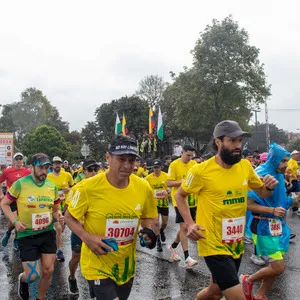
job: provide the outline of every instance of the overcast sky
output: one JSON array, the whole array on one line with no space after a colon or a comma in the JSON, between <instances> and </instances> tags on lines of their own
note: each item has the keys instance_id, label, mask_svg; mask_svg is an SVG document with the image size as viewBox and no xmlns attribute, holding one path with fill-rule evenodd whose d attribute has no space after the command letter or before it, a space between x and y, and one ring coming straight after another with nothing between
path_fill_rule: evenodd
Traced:
<instances>
[{"instance_id":1,"label":"overcast sky","mask_svg":"<svg viewBox=\"0 0 300 300\"><path fill-rule=\"evenodd\" d=\"M0 1L0 104L5 104L20 100L20 95L23 90L32 86L43 91L53 105L57 107L63 119L69 122L72 130L80 130L87 122L94 119L94 110L103 103L135 93L139 81L147 75L158 75L169 81L169 71L180 72L183 66L191 66L192 58L190 51L194 46L199 34L214 18L221 20L230 14L250 34L250 43L261 50L259 58L265 65L265 71L272 86L272 95L269 100L269 121L284 129L297 132L300 127L299 121L300 109L299 95L300 91L299 75L300 65L300 23L299 12L300 4L296 1L229 1L199 1L154 0L150 1L132 0L108 1L63 1L29 1ZM259 115L259 120L264 121L264 110Z\"/></svg>"}]
</instances>

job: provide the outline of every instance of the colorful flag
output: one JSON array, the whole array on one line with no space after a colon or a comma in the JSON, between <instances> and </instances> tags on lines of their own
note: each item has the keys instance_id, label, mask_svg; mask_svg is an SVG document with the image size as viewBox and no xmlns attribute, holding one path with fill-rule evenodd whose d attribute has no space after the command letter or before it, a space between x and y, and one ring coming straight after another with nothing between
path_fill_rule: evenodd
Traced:
<instances>
[{"instance_id":1,"label":"colorful flag","mask_svg":"<svg viewBox=\"0 0 300 300\"><path fill-rule=\"evenodd\" d=\"M153 151L156 152L157 152L157 141L155 137L153 139Z\"/></svg>"},{"instance_id":2,"label":"colorful flag","mask_svg":"<svg viewBox=\"0 0 300 300\"><path fill-rule=\"evenodd\" d=\"M123 135L127 135L128 131L128 128L126 122L125 116L123 113L122 124L122 131Z\"/></svg>"},{"instance_id":3,"label":"colorful flag","mask_svg":"<svg viewBox=\"0 0 300 300\"><path fill-rule=\"evenodd\" d=\"M118 135L121 131L122 133L122 125L120 120L119 117L118 112L116 116L115 131L115 135Z\"/></svg>"},{"instance_id":4,"label":"colorful flag","mask_svg":"<svg viewBox=\"0 0 300 300\"><path fill-rule=\"evenodd\" d=\"M159 106L158 119L157 133L157 137L161 140L163 140L164 136L163 127L163 121L161 111Z\"/></svg>"},{"instance_id":5,"label":"colorful flag","mask_svg":"<svg viewBox=\"0 0 300 300\"><path fill-rule=\"evenodd\" d=\"M153 131L153 129L155 126L155 120L152 109L150 106L149 111L149 134L151 135Z\"/></svg>"}]
</instances>

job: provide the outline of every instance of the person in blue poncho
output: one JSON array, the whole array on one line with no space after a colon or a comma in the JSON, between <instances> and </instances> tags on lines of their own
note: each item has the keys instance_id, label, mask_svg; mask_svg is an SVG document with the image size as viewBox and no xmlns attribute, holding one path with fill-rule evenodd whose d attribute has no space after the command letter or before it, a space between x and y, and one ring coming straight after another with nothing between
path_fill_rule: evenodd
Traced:
<instances>
[{"instance_id":1,"label":"person in blue poncho","mask_svg":"<svg viewBox=\"0 0 300 300\"><path fill-rule=\"evenodd\" d=\"M277 276L284 272L285 268L285 264L283 258L284 253L288 251L289 246L290 230L285 222L284 217L288 209L292 205L293 199L287 196L284 177L290 155L291 154L275 143L271 143L267 162L259 166L256 170L257 174L262 177L269 173L277 179L278 183L270 197L266 198L260 198L255 191L248 192L248 210L252 211L253 215L253 219L251 225L252 236L259 256L269 263L269 266L261 269L253 275L241 275L242 284L244 289L245 295L249 296L249 299L267 299L266 292L271 289L274 282ZM256 294L252 297L253 282L262 280L262 284Z\"/></svg>"}]
</instances>

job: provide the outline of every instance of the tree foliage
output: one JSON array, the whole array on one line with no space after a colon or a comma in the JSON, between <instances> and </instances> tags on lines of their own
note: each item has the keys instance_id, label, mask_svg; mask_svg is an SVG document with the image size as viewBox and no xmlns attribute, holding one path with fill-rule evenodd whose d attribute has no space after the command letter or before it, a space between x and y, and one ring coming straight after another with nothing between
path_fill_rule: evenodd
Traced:
<instances>
[{"instance_id":1,"label":"tree foliage","mask_svg":"<svg viewBox=\"0 0 300 300\"><path fill-rule=\"evenodd\" d=\"M300 139L298 139L291 141L287 146L287 150L291 152L295 150L298 150L299 152L300 148Z\"/></svg>"},{"instance_id":2,"label":"tree foliage","mask_svg":"<svg viewBox=\"0 0 300 300\"><path fill-rule=\"evenodd\" d=\"M45 125L41 125L31 132L26 134L24 140L22 149L25 156L31 156L36 153L41 153L39 152L45 153L51 157L58 155L63 159L67 158L69 153L70 153L71 149L68 144L63 137L56 128L49 126Z\"/></svg>"},{"instance_id":3,"label":"tree foliage","mask_svg":"<svg viewBox=\"0 0 300 300\"><path fill-rule=\"evenodd\" d=\"M111 101L110 103L106 103L97 108L95 112L95 122L88 122L86 126L82 129L82 134L85 141L90 147L92 156L98 158L104 158L104 154L106 151L109 143L114 136L116 113L119 114L121 120L124 113L129 131L129 134L139 138L143 133L148 131L148 112L149 108L146 100L143 100L136 96L127 97L126 96L119 99Z\"/></svg>"},{"instance_id":4,"label":"tree foliage","mask_svg":"<svg viewBox=\"0 0 300 300\"><path fill-rule=\"evenodd\" d=\"M230 16L221 21L213 20L212 25L208 25L200 35L192 52L194 65L190 68L186 68L178 75L171 73L174 82L165 90L162 108L166 112L166 123L171 129L174 137L189 137L196 141L206 142L210 140L215 125L223 119L232 119L238 121L242 127L246 128L251 115L251 110L265 101L266 97L270 95L270 88L266 81L263 66L258 60L259 49L249 44L248 34L244 29L240 29L238 24Z\"/></svg>"},{"instance_id":5,"label":"tree foliage","mask_svg":"<svg viewBox=\"0 0 300 300\"><path fill-rule=\"evenodd\" d=\"M45 95L39 90L35 88L29 88L22 92L20 101L9 104L3 106L2 115L0 119L0 126L1 130L15 133L17 145L21 145L25 135L39 126L43 124L55 127L55 128L61 132L69 132L69 126L67 122L63 122L56 107L52 106Z\"/></svg>"},{"instance_id":6,"label":"tree foliage","mask_svg":"<svg viewBox=\"0 0 300 300\"><path fill-rule=\"evenodd\" d=\"M264 123L258 123L257 126L251 126L250 129L252 135L250 138L246 139L246 146L249 150L253 151L254 150L259 150L260 152L261 153L267 151L267 143L266 124ZM284 146L288 144L288 137L287 133L283 130L278 128L275 124L269 124L269 126L270 140L273 141L278 144Z\"/></svg>"},{"instance_id":7,"label":"tree foliage","mask_svg":"<svg viewBox=\"0 0 300 300\"><path fill-rule=\"evenodd\" d=\"M163 78L157 75L149 75L151 76L147 76L139 82L138 86L138 90L136 91L136 95L147 102L151 107L155 107L156 106L163 100L163 94L166 89L167 85L167 84L163 79Z\"/></svg>"}]
</instances>

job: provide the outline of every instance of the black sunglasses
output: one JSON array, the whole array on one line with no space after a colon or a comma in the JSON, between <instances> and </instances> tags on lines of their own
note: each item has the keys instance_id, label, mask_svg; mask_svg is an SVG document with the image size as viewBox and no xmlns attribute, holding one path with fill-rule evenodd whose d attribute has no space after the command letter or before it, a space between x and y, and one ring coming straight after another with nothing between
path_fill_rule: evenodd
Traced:
<instances>
[{"instance_id":1,"label":"black sunglasses","mask_svg":"<svg viewBox=\"0 0 300 300\"><path fill-rule=\"evenodd\" d=\"M23 160L23 157L19 156L14 159L16 160Z\"/></svg>"},{"instance_id":2,"label":"black sunglasses","mask_svg":"<svg viewBox=\"0 0 300 300\"><path fill-rule=\"evenodd\" d=\"M88 167L85 169L89 172L94 172L92 171L98 172L100 168L96 166L91 166L89 167Z\"/></svg>"}]
</instances>

